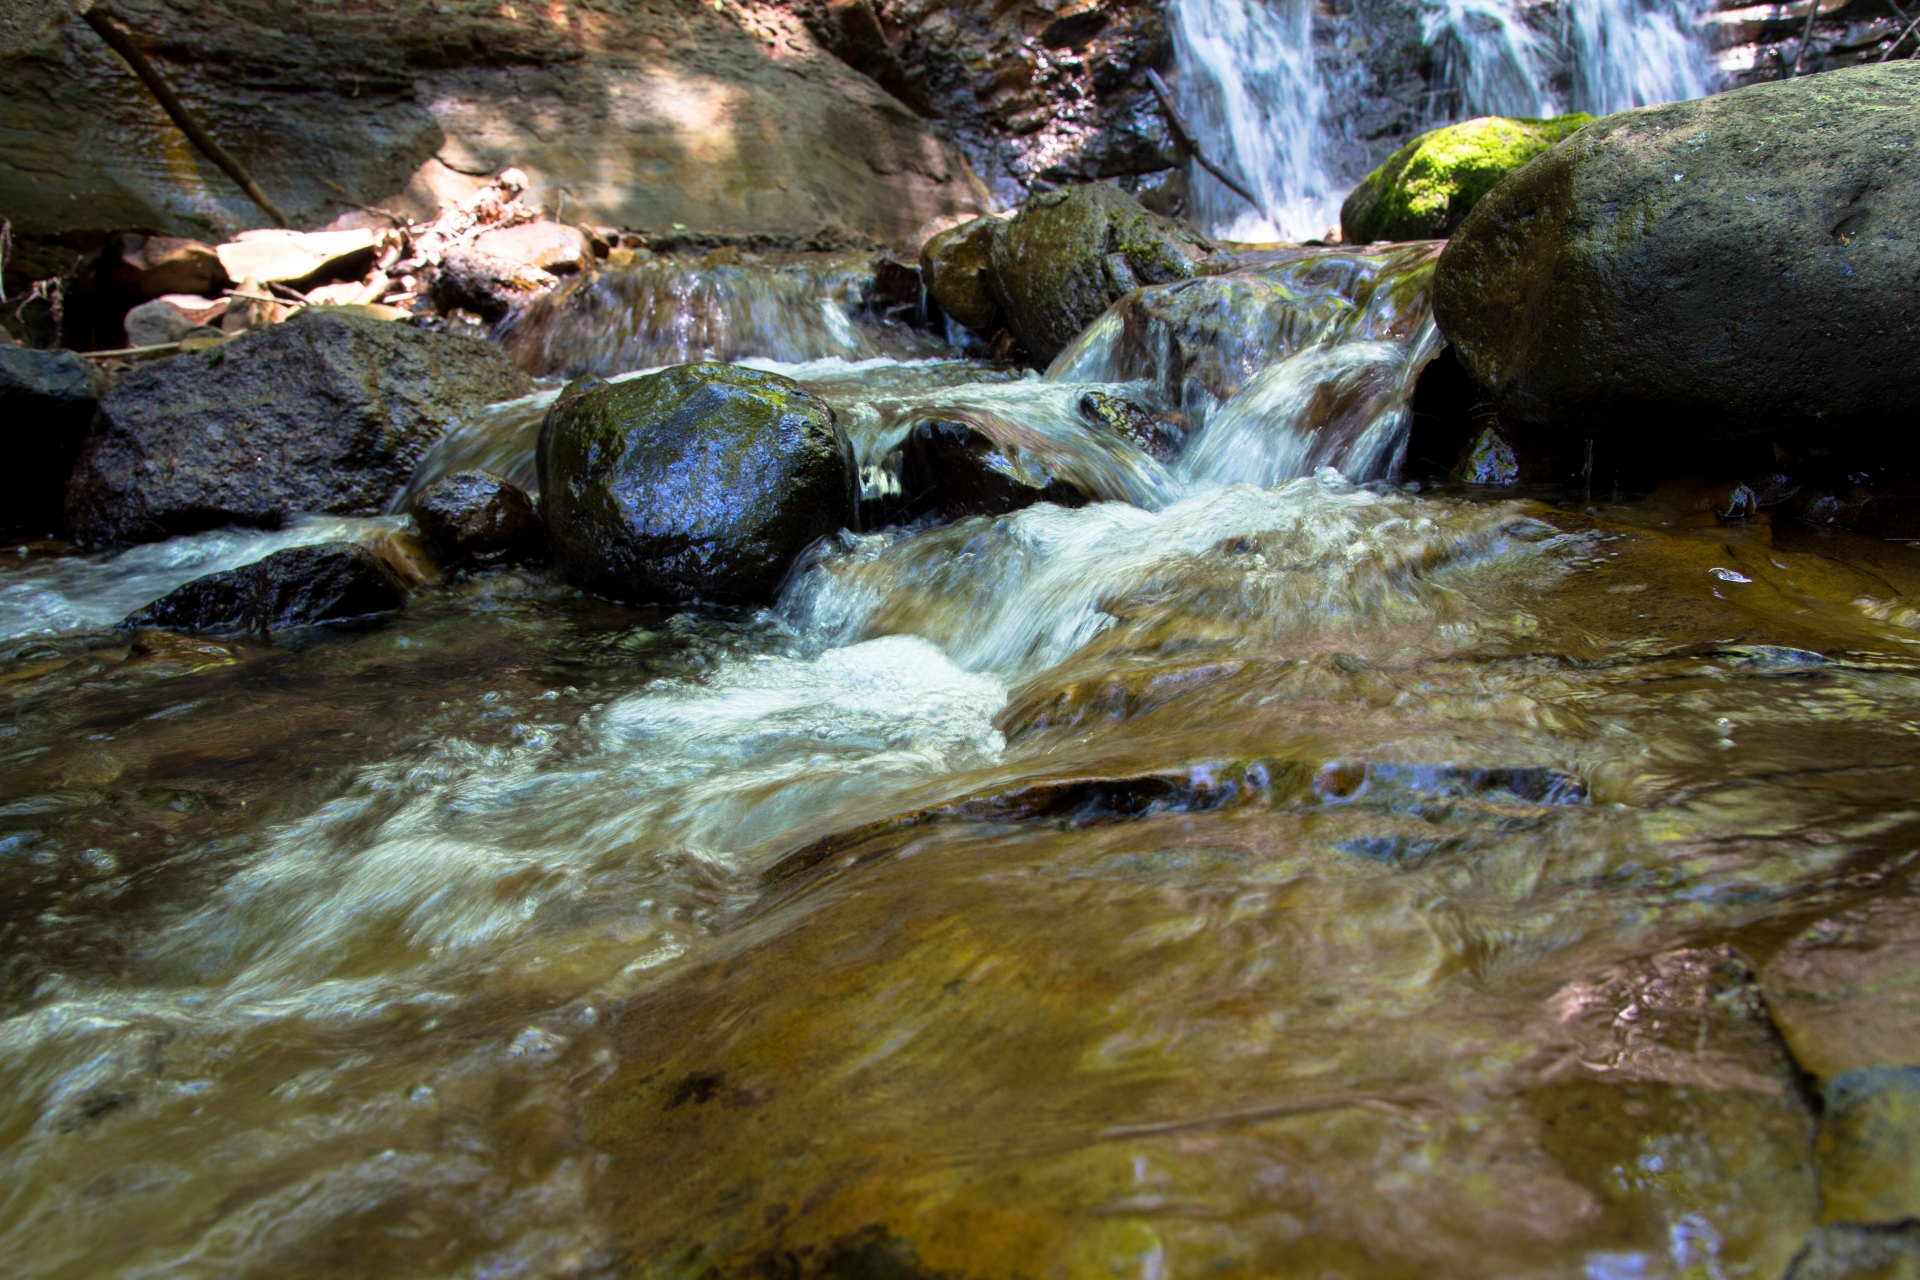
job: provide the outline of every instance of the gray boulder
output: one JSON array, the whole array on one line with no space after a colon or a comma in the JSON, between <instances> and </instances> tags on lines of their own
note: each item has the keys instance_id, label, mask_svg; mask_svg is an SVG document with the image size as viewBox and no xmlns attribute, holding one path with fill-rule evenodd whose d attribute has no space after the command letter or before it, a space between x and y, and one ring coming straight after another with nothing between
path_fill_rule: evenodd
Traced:
<instances>
[{"instance_id":1,"label":"gray boulder","mask_svg":"<svg viewBox=\"0 0 1920 1280\"><path fill-rule=\"evenodd\" d=\"M848 524L853 501L844 445L831 409L787 377L742 367L709 363L676 366L641 379L617 383L582 380L569 387L542 423L538 447L541 505L554 562L568 581L600 594L628 601L755 603L770 601L797 555L808 545Z\"/></svg>"},{"instance_id":2,"label":"gray boulder","mask_svg":"<svg viewBox=\"0 0 1920 1280\"><path fill-rule=\"evenodd\" d=\"M0 439L10 463L0 476L0 527L44 534L58 530L62 525L61 509L66 487L105 383L97 369L72 352L0 345Z\"/></svg>"},{"instance_id":3,"label":"gray boulder","mask_svg":"<svg viewBox=\"0 0 1920 1280\"><path fill-rule=\"evenodd\" d=\"M1903 421L1920 411L1920 362L1913 358L1920 308L1920 65L1902 61L1760 85L1700 100L1625 112L1594 123L1518 170L1480 201L1444 250L1433 283L1435 315L1461 362L1507 415L1594 437L1625 434L1686 444L1817 430L1824 436Z\"/></svg>"},{"instance_id":4,"label":"gray boulder","mask_svg":"<svg viewBox=\"0 0 1920 1280\"><path fill-rule=\"evenodd\" d=\"M160 360L125 374L102 401L66 495L66 517L73 536L90 543L150 541L228 524L275 528L294 512L369 515L387 511L424 455L456 420L483 405L530 392L532 383L495 347L465 338L434 334L338 308L315 308L211 350Z\"/></svg>"},{"instance_id":5,"label":"gray boulder","mask_svg":"<svg viewBox=\"0 0 1920 1280\"><path fill-rule=\"evenodd\" d=\"M1029 357L1042 365L1059 353L1115 300L1142 285L1163 284L1191 277L1218 252L1213 244L1187 227L1149 212L1112 184L1096 183L1034 195L993 236L990 255L993 292L1007 323Z\"/></svg>"},{"instance_id":6,"label":"gray boulder","mask_svg":"<svg viewBox=\"0 0 1920 1280\"><path fill-rule=\"evenodd\" d=\"M351 543L335 542L288 549L237 569L201 576L131 615L120 624L124 628L158 628L184 630L274 631L321 622L351 619L390 611L404 606L409 590L392 568L366 548Z\"/></svg>"}]
</instances>

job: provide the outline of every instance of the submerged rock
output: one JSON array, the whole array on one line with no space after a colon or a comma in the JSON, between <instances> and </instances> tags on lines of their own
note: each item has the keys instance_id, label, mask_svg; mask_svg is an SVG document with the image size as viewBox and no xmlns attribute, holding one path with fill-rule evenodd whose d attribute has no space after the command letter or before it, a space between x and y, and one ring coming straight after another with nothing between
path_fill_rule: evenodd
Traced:
<instances>
[{"instance_id":1,"label":"submerged rock","mask_svg":"<svg viewBox=\"0 0 1920 1280\"><path fill-rule=\"evenodd\" d=\"M1343 238L1350 243L1448 238L1477 203L1506 176L1594 119L1591 115L1576 113L1548 119L1483 117L1429 131L1398 149L1351 192L1340 210Z\"/></svg>"},{"instance_id":2,"label":"submerged rock","mask_svg":"<svg viewBox=\"0 0 1920 1280\"><path fill-rule=\"evenodd\" d=\"M287 549L243 567L198 578L129 616L120 625L125 628L162 628L186 630L278 630L320 622L355 618L398 609L407 602L407 585L382 558L353 543L337 542Z\"/></svg>"},{"instance_id":3,"label":"submerged rock","mask_svg":"<svg viewBox=\"0 0 1920 1280\"><path fill-rule=\"evenodd\" d=\"M930 514L949 521L975 515L999 515L1044 501L1064 506L1083 506L1087 498L1075 485L1057 476L1024 451L1006 445L972 424L956 421L927 421L916 424L899 446L899 516L909 521Z\"/></svg>"},{"instance_id":4,"label":"submerged rock","mask_svg":"<svg viewBox=\"0 0 1920 1280\"><path fill-rule=\"evenodd\" d=\"M1920 413L1920 365L1911 356L1920 317L1920 186L1905 167L1920 141L1920 66L1902 61L1747 88L1703 99L1625 112L1590 125L1511 176L1470 213L1440 259L1433 287L1435 316L1461 361L1506 414L1592 436L1635 435L1687 443L1789 433L1796 428L1845 433Z\"/></svg>"},{"instance_id":5,"label":"submerged rock","mask_svg":"<svg viewBox=\"0 0 1920 1280\"><path fill-rule=\"evenodd\" d=\"M379 320L342 307L308 310L284 323L255 331L215 349L156 362L124 375L102 402L66 494L66 516L73 535L87 542L142 542L230 524L273 528L298 511L365 516L387 511L421 459L455 420L482 405L527 394L532 383L494 346Z\"/></svg>"},{"instance_id":6,"label":"submerged rock","mask_svg":"<svg viewBox=\"0 0 1920 1280\"><path fill-rule=\"evenodd\" d=\"M407 507L426 538L449 564L472 563L486 565L539 557L545 550L545 537L534 504L523 489L488 471L473 470L452 473L415 496Z\"/></svg>"},{"instance_id":7,"label":"submerged rock","mask_svg":"<svg viewBox=\"0 0 1920 1280\"><path fill-rule=\"evenodd\" d=\"M984 216L933 236L922 249L920 270L927 294L956 322L983 336L991 336L1005 324L993 289L991 256L993 241L1003 225L1002 219Z\"/></svg>"},{"instance_id":8,"label":"submerged rock","mask_svg":"<svg viewBox=\"0 0 1920 1280\"><path fill-rule=\"evenodd\" d=\"M1115 300L1141 286L1189 278L1217 252L1214 244L1182 225L1149 212L1112 184L1097 183L1034 195L993 237L990 254L993 291L1009 326L1031 359L1043 364L1051 360Z\"/></svg>"},{"instance_id":9,"label":"submerged rock","mask_svg":"<svg viewBox=\"0 0 1920 1280\"><path fill-rule=\"evenodd\" d=\"M4 441L9 464L0 480L0 528L19 528L45 535L61 526L61 507L68 481L105 382L95 367L72 352L40 350L0 344L0 441Z\"/></svg>"},{"instance_id":10,"label":"submerged rock","mask_svg":"<svg viewBox=\"0 0 1920 1280\"><path fill-rule=\"evenodd\" d=\"M709 363L680 365L631 382L577 382L556 403L541 426L538 448L541 504L554 561L569 582L618 599L678 603L696 599L732 603L769 602L796 556L810 543L847 525L853 501L842 442L832 410L787 377L747 368Z\"/></svg>"}]
</instances>

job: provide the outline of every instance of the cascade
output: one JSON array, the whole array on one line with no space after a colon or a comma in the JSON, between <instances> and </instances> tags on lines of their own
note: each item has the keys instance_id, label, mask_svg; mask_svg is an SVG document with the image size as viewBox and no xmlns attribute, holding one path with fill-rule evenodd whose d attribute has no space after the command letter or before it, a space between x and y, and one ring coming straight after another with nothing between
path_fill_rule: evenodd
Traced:
<instances>
[{"instance_id":1,"label":"cascade","mask_svg":"<svg viewBox=\"0 0 1920 1280\"><path fill-rule=\"evenodd\" d=\"M1197 165L1192 173L1198 216L1216 235L1237 240L1306 239L1337 223L1340 200L1362 174L1330 171L1328 99L1314 55L1312 6L1304 0L1174 0L1169 15L1179 81L1175 91L1184 116L1211 158L1237 171L1261 200L1257 211ZM1715 89L1718 78L1700 28L1700 0L1574 0L1558 14L1524 0L1422 0L1421 30L1437 69L1432 124L1484 115L1542 116L1577 110L1597 115L1703 95Z\"/></svg>"}]
</instances>

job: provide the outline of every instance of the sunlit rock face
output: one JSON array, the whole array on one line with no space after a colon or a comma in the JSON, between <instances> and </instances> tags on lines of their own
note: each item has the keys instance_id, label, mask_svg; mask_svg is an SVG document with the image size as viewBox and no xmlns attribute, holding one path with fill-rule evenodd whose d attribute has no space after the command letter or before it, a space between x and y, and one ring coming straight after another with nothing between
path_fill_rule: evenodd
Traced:
<instances>
[{"instance_id":1,"label":"sunlit rock face","mask_svg":"<svg viewBox=\"0 0 1920 1280\"><path fill-rule=\"evenodd\" d=\"M497 4L480 13L410 0L309 4L286 0L225 0L197 5L123 5L115 11L201 119L297 223L314 226L368 204L425 217L509 164L529 174L529 199L565 217L644 229L748 230L800 236L829 226L883 239L902 238L930 218L970 207L973 199L944 147L900 101L818 48L798 22L776 11L750 22L689 0L662 5ZM261 224L263 215L180 134L126 67L83 22L31 11L0 28L0 129L10 161L0 165L0 199L18 234L45 235L142 227L201 238Z\"/></svg>"}]
</instances>

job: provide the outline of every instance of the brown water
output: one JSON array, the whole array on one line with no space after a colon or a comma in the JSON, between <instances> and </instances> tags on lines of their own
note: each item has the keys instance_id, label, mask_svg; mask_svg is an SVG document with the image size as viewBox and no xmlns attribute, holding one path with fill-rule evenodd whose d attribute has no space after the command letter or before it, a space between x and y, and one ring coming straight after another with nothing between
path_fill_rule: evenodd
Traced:
<instances>
[{"instance_id":1,"label":"brown water","mask_svg":"<svg viewBox=\"0 0 1920 1280\"><path fill-rule=\"evenodd\" d=\"M1774 1277L1846 1243L1820 1222L1817 1091L1774 974L1830 921L1906 901L1920 764L1920 556L1907 546L1668 510L1354 485L1331 472L1226 486L1175 469L1161 498L841 537L811 558L776 609L759 615L625 611L519 571L432 585L386 625L262 643L103 632L72 601L190 575L191 539L140 559L4 556L0 617L17 635L0 666L0 872L7 890L0 1037L0 1254L16 1276Z\"/></svg>"}]
</instances>

